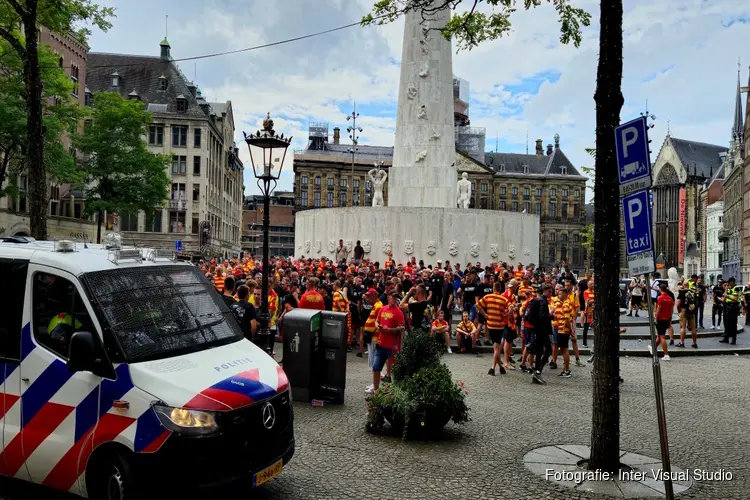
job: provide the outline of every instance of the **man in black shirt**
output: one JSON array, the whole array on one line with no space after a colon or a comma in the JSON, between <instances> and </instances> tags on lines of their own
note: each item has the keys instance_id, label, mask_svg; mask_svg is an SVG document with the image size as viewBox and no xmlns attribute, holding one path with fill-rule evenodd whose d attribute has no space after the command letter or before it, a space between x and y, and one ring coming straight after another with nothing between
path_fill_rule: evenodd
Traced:
<instances>
[{"instance_id":1,"label":"man in black shirt","mask_svg":"<svg viewBox=\"0 0 750 500\"><path fill-rule=\"evenodd\" d=\"M426 287L420 284L412 288L404 297L401 301L399 306L405 313L409 312L411 328L416 329L422 329L428 332L430 331L434 317L434 309L427 299L427 294ZM416 298L413 302L409 299Z\"/></svg>"},{"instance_id":2,"label":"man in black shirt","mask_svg":"<svg viewBox=\"0 0 750 500\"><path fill-rule=\"evenodd\" d=\"M586 271L585 277L578 282L578 288L580 315L580 321L581 325L586 325L585 310L585 306L584 293L588 288L588 283L591 278L591 273Z\"/></svg>"},{"instance_id":3,"label":"man in black shirt","mask_svg":"<svg viewBox=\"0 0 750 500\"><path fill-rule=\"evenodd\" d=\"M439 268L434 268L428 280L428 285L430 293L431 300L431 304L437 309L440 305L442 301L442 296L444 281L444 277L440 273Z\"/></svg>"},{"instance_id":4,"label":"man in black shirt","mask_svg":"<svg viewBox=\"0 0 750 500\"><path fill-rule=\"evenodd\" d=\"M476 289L479 283L476 277L476 273L472 270L471 272L468 272L460 289L464 310L470 312L470 320L474 322L476 313L474 306L476 302Z\"/></svg>"},{"instance_id":5,"label":"man in black shirt","mask_svg":"<svg viewBox=\"0 0 750 500\"><path fill-rule=\"evenodd\" d=\"M544 284L541 288L541 295L537 290L537 297L528 305L528 309L525 320L533 325L533 343L536 348L536 360L535 369L532 380L534 383L541 384L547 383L542 377L542 371L544 366L547 362L552 351L551 340L553 315L550 314L549 305L554 288L551 284Z\"/></svg>"},{"instance_id":6,"label":"man in black shirt","mask_svg":"<svg viewBox=\"0 0 750 500\"><path fill-rule=\"evenodd\" d=\"M237 290L237 294L238 300L233 302L230 307L241 328L246 339L252 341L258 326L256 319L256 312L254 306L248 302L249 294L249 288L245 285L240 285Z\"/></svg>"},{"instance_id":7,"label":"man in black shirt","mask_svg":"<svg viewBox=\"0 0 750 500\"><path fill-rule=\"evenodd\" d=\"M236 302L234 298L235 286L235 279L231 276L227 276L224 281L224 289L222 293L222 297L229 308Z\"/></svg>"},{"instance_id":8,"label":"man in black shirt","mask_svg":"<svg viewBox=\"0 0 750 500\"><path fill-rule=\"evenodd\" d=\"M707 296L707 291L706 287L703 283L703 275L697 276L694 275L693 281L695 284L696 293L697 311L697 321L699 329L705 329L703 323L704 306Z\"/></svg>"},{"instance_id":9,"label":"man in black shirt","mask_svg":"<svg viewBox=\"0 0 750 500\"><path fill-rule=\"evenodd\" d=\"M347 284L346 289L346 293L350 306L351 322L354 335L353 338L359 340L359 352L355 355L358 357L363 357L364 347L364 336L363 327L368 317L361 312L365 288L362 284L362 278L357 276L351 284Z\"/></svg>"},{"instance_id":10,"label":"man in black shirt","mask_svg":"<svg viewBox=\"0 0 750 500\"><path fill-rule=\"evenodd\" d=\"M716 286L713 287L712 292L713 297L712 304L712 329L718 329L721 325L722 318L724 307L724 295L725 291L724 286L724 280L719 279ZM718 315L718 322L716 319Z\"/></svg>"}]
</instances>

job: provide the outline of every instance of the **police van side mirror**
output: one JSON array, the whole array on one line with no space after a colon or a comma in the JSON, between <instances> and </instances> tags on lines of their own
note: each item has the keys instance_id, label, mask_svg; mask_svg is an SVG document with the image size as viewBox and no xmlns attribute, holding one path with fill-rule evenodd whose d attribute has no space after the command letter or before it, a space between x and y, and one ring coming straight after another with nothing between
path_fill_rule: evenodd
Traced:
<instances>
[{"instance_id":1,"label":"police van side mirror","mask_svg":"<svg viewBox=\"0 0 750 500\"><path fill-rule=\"evenodd\" d=\"M75 372L80 372L87 371L104 378L115 379L116 375L111 364L104 355L102 346L90 331L78 331L73 334L70 340L69 351L67 366L70 371Z\"/></svg>"}]
</instances>

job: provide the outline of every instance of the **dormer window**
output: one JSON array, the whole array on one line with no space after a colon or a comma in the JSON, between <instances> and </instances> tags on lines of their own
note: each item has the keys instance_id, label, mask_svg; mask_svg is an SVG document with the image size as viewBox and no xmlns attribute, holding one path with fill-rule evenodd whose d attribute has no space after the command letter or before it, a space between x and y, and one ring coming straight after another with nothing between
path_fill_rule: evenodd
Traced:
<instances>
[{"instance_id":1,"label":"dormer window","mask_svg":"<svg viewBox=\"0 0 750 500\"><path fill-rule=\"evenodd\" d=\"M506 169L505 164L500 164L499 168L499 172L504 173L505 173Z\"/></svg>"},{"instance_id":2,"label":"dormer window","mask_svg":"<svg viewBox=\"0 0 750 500\"><path fill-rule=\"evenodd\" d=\"M567 168L566 166L561 166L560 168L562 176L563 175L567 175Z\"/></svg>"},{"instance_id":3,"label":"dormer window","mask_svg":"<svg viewBox=\"0 0 750 500\"><path fill-rule=\"evenodd\" d=\"M528 167L529 169L528 165L523 165L523 174L528 174Z\"/></svg>"},{"instance_id":4,"label":"dormer window","mask_svg":"<svg viewBox=\"0 0 750 500\"><path fill-rule=\"evenodd\" d=\"M140 98L136 90L134 88L133 91L129 94L128 95L128 99L133 100L140 100Z\"/></svg>"},{"instance_id":5,"label":"dormer window","mask_svg":"<svg viewBox=\"0 0 750 500\"><path fill-rule=\"evenodd\" d=\"M112 87L119 87L120 81L120 76L118 72L116 71L111 74L112 80Z\"/></svg>"},{"instance_id":6,"label":"dormer window","mask_svg":"<svg viewBox=\"0 0 750 500\"><path fill-rule=\"evenodd\" d=\"M162 74L159 78L159 89L160 91L164 91L167 89L168 81L166 77Z\"/></svg>"},{"instance_id":7,"label":"dormer window","mask_svg":"<svg viewBox=\"0 0 750 500\"><path fill-rule=\"evenodd\" d=\"M85 106L91 106L93 102L92 98L92 94L89 88L85 86L84 102Z\"/></svg>"},{"instance_id":8,"label":"dormer window","mask_svg":"<svg viewBox=\"0 0 750 500\"><path fill-rule=\"evenodd\" d=\"M186 112L187 110L187 100L182 93L176 97L177 103L177 111L180 112Z\"/></svg>"}]
</instances>

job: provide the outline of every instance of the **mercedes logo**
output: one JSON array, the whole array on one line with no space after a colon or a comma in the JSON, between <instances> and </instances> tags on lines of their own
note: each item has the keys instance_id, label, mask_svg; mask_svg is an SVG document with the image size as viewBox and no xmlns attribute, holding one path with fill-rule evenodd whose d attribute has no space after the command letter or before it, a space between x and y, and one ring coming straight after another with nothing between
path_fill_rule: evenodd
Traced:
<instances>
[{"instance_id":1,"label":"mercedes logo","mask_svg":"<svg viewBox=\"0 0 750 500\"><path fill-rule=\"evenodd\" d=\"M262 411L262 422L265 428L269 430L273 428L276 419L275 410L272 404L269 402L263 406Z\"/></svg>"}]
</instances>

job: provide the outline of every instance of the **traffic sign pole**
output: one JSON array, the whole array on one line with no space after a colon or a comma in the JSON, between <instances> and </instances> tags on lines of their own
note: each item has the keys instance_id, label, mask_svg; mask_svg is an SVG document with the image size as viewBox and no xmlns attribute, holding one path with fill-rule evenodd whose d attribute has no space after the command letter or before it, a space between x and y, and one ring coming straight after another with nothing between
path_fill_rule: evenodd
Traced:
<instances>
[{"instance_id":1,"label":"traffic sign pole","mask_svg":"<svg viewBox=\"0 0 750 500\"><path fill-rule=\"evenodd\" d=\"M654 319L653 304L651 296L651 286L648 272L644 275L647 292L647 303L649 323L649 327L651 339L652 366L656 401L661 453L662 455L662 464L666 479L664 482L665 490L665 497L669 500L674 500L674 495L673 486L671 478L671 468L666 424L666 420L664 402L662 377L657 349L658 345Z\"/></svg>"},{"instance_id":2,"label":"traffic sign pole","mask_svg":"<svg viewBox=\"0 0 750 500\"><path fill-rule=\"evenodd\" d=\"M662 378L657 349L657 337L655 329L649 274L655 271L652 212L652 205L649 191L652 185L647 116L642 116L615 128L615 139L619 185L626 240L626 253L629 270L633 276L644 274L647 291L647 302L652 351L652 363L655 395L663 469L665 473L665 495L668 500L674 499L666 424Z\"/></svg>"}]
</instances>

